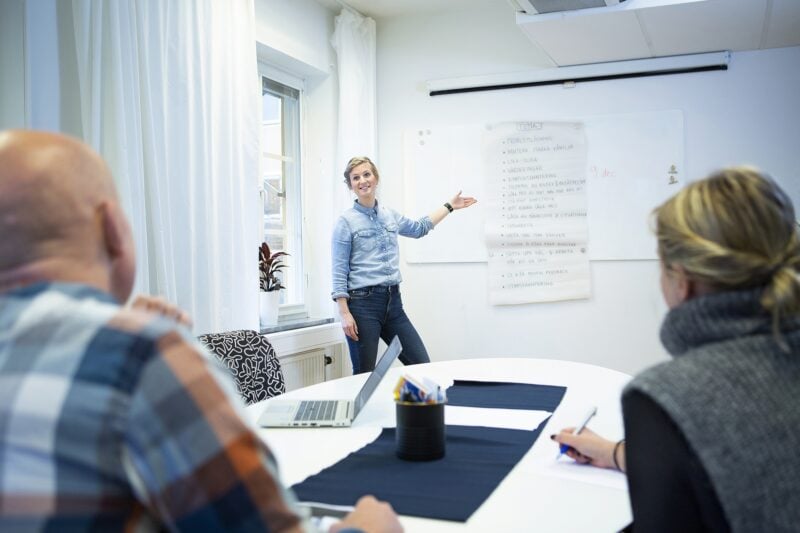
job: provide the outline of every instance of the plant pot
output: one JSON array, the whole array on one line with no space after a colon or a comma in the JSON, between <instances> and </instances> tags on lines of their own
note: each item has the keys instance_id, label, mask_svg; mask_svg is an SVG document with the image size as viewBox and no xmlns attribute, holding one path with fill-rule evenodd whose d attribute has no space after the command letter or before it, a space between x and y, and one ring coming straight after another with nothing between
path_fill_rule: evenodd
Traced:
<instances>
[{"instance_id":1,"label":"plant pot","mask_svg":"<svg viewBox=\"0 0 800 533\"><path fill-rule=\"evenodd\" d=\"M259 305L260 323L262 326L267 325L276 325L278 322L278 313L280 297L280 291L277 290L273 291L261 291L259 295Z\"/></svg>"}]
</instances>

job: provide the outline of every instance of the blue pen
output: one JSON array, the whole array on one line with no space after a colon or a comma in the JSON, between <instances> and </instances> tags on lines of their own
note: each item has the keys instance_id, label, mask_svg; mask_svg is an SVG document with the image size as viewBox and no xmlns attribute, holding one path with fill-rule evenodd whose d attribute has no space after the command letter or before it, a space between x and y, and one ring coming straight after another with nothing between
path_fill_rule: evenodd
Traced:
<instances>
[{"instance_id":1,"label":"blue pen","mask_svg":"<svg viewBox=\"0 0 800 533\"><path fill-rule=\"evenodd\" d=\"M590 420L594 417L597 411L597 407L592 407L587 413L580 424L575 428L572 434L577 435L581 433L588 424ZM561 444L559 449L559 453L556 459L557 460L565 453L571 448L567 444Z\"/></svg>"}]
</instances>

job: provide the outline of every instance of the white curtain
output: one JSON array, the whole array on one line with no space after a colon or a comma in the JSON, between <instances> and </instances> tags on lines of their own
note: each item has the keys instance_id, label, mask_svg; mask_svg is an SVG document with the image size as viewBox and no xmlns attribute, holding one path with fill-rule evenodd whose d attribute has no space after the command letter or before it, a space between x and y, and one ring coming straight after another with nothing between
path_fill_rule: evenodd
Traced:
<instances>
[{"instance_id":1,"label":"white curtain","mask_svg":"<svg viewBox=\"0 0 800 533\"><path fill-rule=\"evenodd\" d=\"M259 243L258 148L260 101L255 44L253 0L133 1L72 0L77 52L83 136L110 163L124 207L131 220L137 245L137 290L166 297L191 313L195 322L195 334L258 327L257 247Z\"/></svg>"},{"instance_id":2,"label":"white curtain","mask_svg":"<svg viewBox=\"0 0 800 533\"><path fill-rule=\"evenodd\" d=\"M332 39L332 44L337 53L339 89L337 163L336 175L341 176L347 162L352 156L368 156L379 166L380 162L376 160L377 153L376 110L376 26L373 19L362 16L350 9L344 9L335 19L335 29ZM352 204L352 195L342 181L336 181L339 185L335 192L336 203L335 216L338 217L341 211Z\"/></svg>"}]
</instances>

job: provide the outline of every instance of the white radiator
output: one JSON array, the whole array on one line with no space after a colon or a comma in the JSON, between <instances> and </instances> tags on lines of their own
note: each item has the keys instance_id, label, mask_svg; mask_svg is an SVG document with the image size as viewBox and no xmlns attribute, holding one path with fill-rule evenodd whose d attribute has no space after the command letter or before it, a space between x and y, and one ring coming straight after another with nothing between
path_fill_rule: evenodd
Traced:
<instances>
[{"instance_id":1,"label":"white radiator","mask_svg":"<svg viewBox=\"0 0 800 533\"><path fill-rule=\"evenodd\" d=\"M293 390L325 381L325 361L326 349L316 349L280 358L280 361L287 391Z\"/></svg>"}]
</instances>

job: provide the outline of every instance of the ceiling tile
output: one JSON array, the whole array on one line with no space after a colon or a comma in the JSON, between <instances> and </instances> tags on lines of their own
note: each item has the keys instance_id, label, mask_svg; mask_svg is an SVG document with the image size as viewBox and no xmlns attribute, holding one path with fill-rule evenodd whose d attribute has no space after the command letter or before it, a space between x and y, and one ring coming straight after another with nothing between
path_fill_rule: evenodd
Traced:
<instances>
[{"instance_id":1,"label":"ceiling tile","mask_svg":"<svg viewBox=\"0 0 800 533\"><path fill-rule=\"evenodd\" d=\"M772 0L771 10L767 26L767 31L761 43L762 48L770 48L794 46L800 45L800 1L796 0Z\"/></svg>"},{"instance_id":2,"label":"ceiling tile","mask_svg":"<svg viewBox=\"0 0 800 533\"><path fill-rule=\"evenodd\" d=\"M558 66L650 57L650 53L636 16L633 12L616 12L585 16L577 14L561 17L549 17L544 20L518 24L528 37L544 49Z\"/></svg>"},{"instance_id":3,"label":"ceiling tile","mask_svg":"<svg viewBox=\"0 0 800 533\"><path fill-rule=\"evenodd\" d=\"M655 55L659 56L725 50L751 50L759 47L765 17L767 0L709 0L705 1L637 10L645 34L649 37Z\"/></svg>"}]
</instances>

